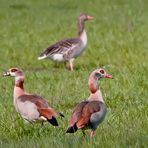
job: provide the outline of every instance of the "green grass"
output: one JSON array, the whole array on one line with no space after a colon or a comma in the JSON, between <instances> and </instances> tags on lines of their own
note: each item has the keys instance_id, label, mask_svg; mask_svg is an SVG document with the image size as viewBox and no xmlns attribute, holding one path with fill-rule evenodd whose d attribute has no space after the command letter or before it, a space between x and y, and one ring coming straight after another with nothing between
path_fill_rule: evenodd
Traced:
<instances>
[{"instance_id":1,"label":"green grass","mask_svg":"<svg viewBox=\"0 0 148 148\"><path fill-rule=\"evenodd\" d=\"M148 88L148 79L147 81L148 72L148 4L147 0L75 0L55 0L51 1L29 0L15 0L11 1L5 0L0 0L0 73L12 67L19 67L23 69L26 75L25 84L26 91L32 92L43 96L47 98L48 102L58 110L64 112L65 118L58 118L60 128L54 128L47 122L42 129L39 124L30 125L25 123L16 112L13 105L13 91L14 79L0 77L0 147L25 147L35 148L58 147L79 147L126 148L146 148L148 144L148 96L147 92ZM88 77L91 71L100 66L105 67L107 71L114 76L114 80L101 79L100 83L105 101L107 105L108 111L107 115L104 121L97 130L95 138L92 142L89 137L89 131L85 139L80 131L73 135L66 135L65 132L68 126L68 122L73 108L76 104L89 96L88 84ZM82 11L94 16L94 21L85 23L88 35L88 45L85 54L75 61L75 70L73 74L65 69L61 63L57 68L52 61L48 60L38 61L37 57L44 48L58 40L67 37L72 37L76 35L77 31L76 21L78 16Z\"/></svg>"}]
</instances>

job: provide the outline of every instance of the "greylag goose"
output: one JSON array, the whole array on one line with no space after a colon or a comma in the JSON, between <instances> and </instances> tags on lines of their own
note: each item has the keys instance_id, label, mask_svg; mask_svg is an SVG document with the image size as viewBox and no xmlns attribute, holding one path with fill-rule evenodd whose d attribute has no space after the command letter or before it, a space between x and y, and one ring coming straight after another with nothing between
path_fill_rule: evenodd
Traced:
<instances>
[{"instance_id":1,"label":"greylag goose","mask_svg":"<svg viewBox=\"0 0 148 148\"><path fill-rule=\"evenodd\" d=\"M84 135L86 135L85 134L84 130L89 128L90 130L91 128L90 137L93 137L98 125L102 122L106 114L106 108L102 95L100 88L97 81L102 78L112 78L112 75L108 74L107 74L105 70L101 68L95 70L90 74L89 81L89 88L91 93L87 101L83 101L76 106L73 111L69 124L69 128L67 129L67 133L73 133L77 131L79 129L81 129Z\"/></svg>"},{"instance_id":2,"label":"greylag goose","mask_svg":"<svg viewBox=\"0 0 148 148\"><path fill-rule=\"evenodd\" d=\"M84 50L87 44L87 35L84 26L84 22L93 19L93 17L85 14L83 14L79 16L78 21L78 29L79 27L78 33L78 37L76 38L65 39L58 42L50 46L43 51L38 58L39 60L49 58L55 61L62 62L69 62L70 70L73 71L73 63L74 59L78 57Z\"/></svg>"},{"instance_id":3,"label":"greylag goose","mask_svg":"<svg viewBox=\"0 0 148 148\"><path fill-rule=\"evenodd\" d=\"M48 102L43 98L40 96L32 94L25 92L23 84L24 84L24 74L22 70L17 68L12 68L3 74L3 76L8 76L15 77L15 82L13 98L14 96L14 104L16 111L20 114L22 118L30 122L41 121L43 124L43 121L47 121L51 123L54 126L58 126L58 121L57 123L56 117L59 115L64 116L60 113L56 112L53 108L49 106Z\"/></svg>"}]
</instances>

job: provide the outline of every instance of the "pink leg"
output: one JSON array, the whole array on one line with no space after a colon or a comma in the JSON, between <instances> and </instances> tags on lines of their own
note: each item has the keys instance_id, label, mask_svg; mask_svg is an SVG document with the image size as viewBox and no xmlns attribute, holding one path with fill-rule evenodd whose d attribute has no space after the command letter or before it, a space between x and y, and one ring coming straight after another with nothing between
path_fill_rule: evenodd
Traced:
<instances>
[{"instance_id":1,"label":"pink leg","mask_svg":"<svg viewBox=\"0 0 148 148\"><path fill-rule=\"evenodd\" d=\"M95 134L95 131L91 130L90 133L90 137L93 138Z\"/></svg>"},{"instance_id":2,"label":"pink leg","mask_svg":"<svg viewBox=\"0 0 148 148\"><path fill-rule=\"evenodd\" d=\"M70 66L70 70L73 71L74 70L74 66L73 63L74 59L71 59L69 62Z\"/></svg>"}]
</instances>

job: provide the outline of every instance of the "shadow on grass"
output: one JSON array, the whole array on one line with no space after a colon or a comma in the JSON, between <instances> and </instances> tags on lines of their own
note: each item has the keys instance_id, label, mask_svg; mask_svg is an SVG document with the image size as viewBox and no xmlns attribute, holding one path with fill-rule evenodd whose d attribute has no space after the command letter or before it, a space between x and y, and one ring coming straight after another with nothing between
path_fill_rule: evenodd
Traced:
<instances>
[{"instance_id":1,"label":"shadow on grass","mask_svg":"<svg viewBox=\"0 0 148 148\"><path fill-rule=\"evenodd\" d=\"M9 5L10 8L18 10L26 9L30 9L29 8L26 4L13 4Z\"/></svg>"}]
</instances>

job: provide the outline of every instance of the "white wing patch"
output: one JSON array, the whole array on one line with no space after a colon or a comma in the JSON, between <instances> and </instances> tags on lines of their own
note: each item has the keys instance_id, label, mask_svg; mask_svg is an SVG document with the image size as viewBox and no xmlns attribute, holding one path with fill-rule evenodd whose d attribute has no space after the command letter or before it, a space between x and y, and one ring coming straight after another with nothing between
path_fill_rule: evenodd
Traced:
<instances>
[{"instance_id":1,"label":"white wing patch","mask_svg":"<svg viewBox=\"0 0 148 148\"><path fill-rule=\"evenodd\" d=\"M38 60L41 60L47 58L47 55L46 54L42 55L44 56L38 57Z\"/></svg>"},{"instance_id":2,"label":"white wing patch","mask_svg":"<svg viewBox=\"0 0 148 148\"><path fill-rule=\"evenodd\" d=\"M60 61L58 62L65 60L63 58L63 54L54 54L53 56L53 60L58 61Z\"/></svg>"}]
</instances>

